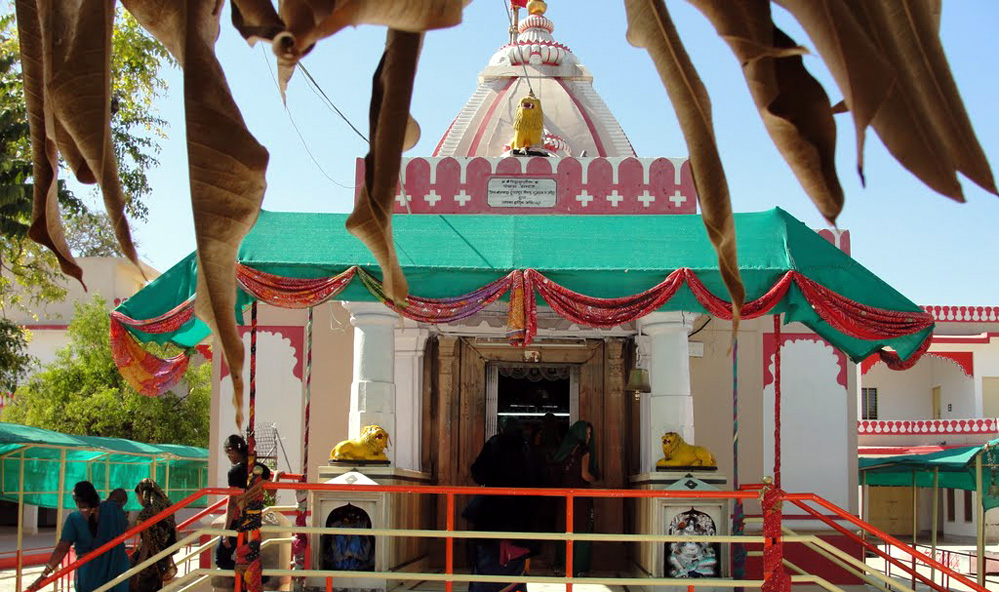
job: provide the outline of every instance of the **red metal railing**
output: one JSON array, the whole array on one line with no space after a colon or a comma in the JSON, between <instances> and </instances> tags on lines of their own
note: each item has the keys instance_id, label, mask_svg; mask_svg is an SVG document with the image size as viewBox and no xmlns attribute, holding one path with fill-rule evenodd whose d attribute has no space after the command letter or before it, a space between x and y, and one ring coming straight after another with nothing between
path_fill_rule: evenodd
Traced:
<instances>
[{"instance_id":1,"label":"red metal railing","mask_svg":"<svg viewBox=\"0 0 999 592\"><path fill-rule=\"evenodd\" d=\"M453 592L454 560L455 505L456 496L495 495L565 498L566 532L570 536L573 532L574 501L577 497L638 499L647 498L722 499L758 499L758 492L748 489L737 491L684 491L587 489L583 490L542 488L536 489L406 485L351 485L308 483L265 483L264 488L268 490L296 490L338 492L357 492L434 495L445 495L447 514L445 521L445 592ZM930 557L910 547L814 494L785 494L782 499L800 508L818 520L855 541L939 592L947 592L944 588L862 538L838 522L845 521L958 581L977 592L988 592L985 588ZM239 495L243 489L229 488L205 488L191 495L90 553L70 563L40 582L34 589L51 583L146 529L205 495ZM565 540L566 549L565 568L567 592L572 592L573 578L573 541L571 536ZM238 577L235 583L235 592L241 592L241 583ZM812 508L807 503L817 504L827 514ZM213 508L207 508L198 513L203 516L211 512ZM327 576L326 588L331 590L332 580ZM197 516L185 521L185 525L194 521ZM212 507L226 503L224 499Z\"/></svg>"},{"instance_id":2,"label":"red metal railing","mask_svg":"<svg viewBox=\"0 0 999 592\"><path fill-rule=\"evenodd\" d=\"M884 541L886 545L896 548L916 559L931 568L938 570L977 592L988 592L988 590L965 576L956 572L947 566L856 517L815 494L785 494L784 499L864 546L909 574L939 592L948 592L948 589L920 573L916 569L903 563L848 529L827 518L821 513L806 505L806 501L813 503L864 531Z\"/></svg>"}]
</instances>

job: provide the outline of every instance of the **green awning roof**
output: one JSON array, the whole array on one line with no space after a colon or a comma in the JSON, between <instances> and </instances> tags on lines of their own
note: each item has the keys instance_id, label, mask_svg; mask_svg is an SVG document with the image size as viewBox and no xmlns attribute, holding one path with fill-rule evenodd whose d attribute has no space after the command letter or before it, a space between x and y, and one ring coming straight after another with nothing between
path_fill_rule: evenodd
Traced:
<instances>
[{"instance_id":1,"label":"green awning roof","mask_svg":"<svg viewBox=\"0 0 999 592\"><path fill-rule=\"evenodd\" d=\"M671 272L682 267L691 268L711 292L727 299L716 256L699 215L607 216L401 215L393 217L393 232L399 258L413 295L435 298L463 295L517 269L534 268L565 287L594 297L615 297L636 294L660 283ZM918 312L920 308L784 210L735 215L740 266L749 301L762 295L791 269L853 300L884 309ZM241 264L280 276L315 278L333 276L356 264L380 278L379 268L369 250L343 227L348 214L285 213L263 211L238 251ZM786 313L786 321L801 321L858 362L885 345L894 348L905 359L932 329L908 336L876 342L859 340L840 333L821 320L794 285L774 311ZM116 309L133 319L148 319L165 313L194 295L196 283L196 257L191 254ZM193 347L210 333L206 325L195 319L174 333L153 335L130 329L141 341L171 342L182 347ZM686 285L662 309L705 312ZM377 299L356 279L337 298L341 300L372 301ZM239 307L250 303L250 297L241 293Z\"/></svg>"},{"instance_id":2,"label":"green awning roof","mask_svg":"<svg viewBox=\"0 0 999 592\"><path fill-rule=\"evenodd\" d=\"M982 446L957 447L929 453L879 457L860 458L858 462L862 483L872 486L901 486L934 487L934 473L939 473L938 483L940 488L958 489L976 491L978 486L975 456L984 452L983 463L988 464L995 461L990 461L987 449L999 445L999 440L994 440ZM992 476L991 467L986 466L983 471L983 491L986 510L999 506L999 498L987 496Z\"/></svg>"},{"instance_id":3,"label":"green awning roof","mask_svg":"<svg viewBox=\"0 0 999 592\"><path fill-rule=\"evenodd\" d=\"M75 483L84 480L90 480L100 492L106 495L109 490L123 488L130 493L127 509L140 509L131 492L141 479L152 477L168 491L172 501L178 501L207 484L208 449L196 447L164 444L147 444L124 439L73 435L11 423L0 423L0 499L17 502L21 488L21 471L23 466L23 490L25 503L47 507L57 507L61 460L65 454L63 508L75 508L70 494Z\"/></svg>"}]
</instances>

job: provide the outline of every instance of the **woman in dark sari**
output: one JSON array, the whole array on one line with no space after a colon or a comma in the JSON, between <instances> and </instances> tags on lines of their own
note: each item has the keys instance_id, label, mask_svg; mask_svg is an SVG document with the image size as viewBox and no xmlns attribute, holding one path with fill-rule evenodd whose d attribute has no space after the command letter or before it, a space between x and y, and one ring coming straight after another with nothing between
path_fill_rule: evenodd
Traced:
<instances>
[{"instance_id":1,"label":"woman in dark sari","mask_svg":"<svg viewBox=\"0 0 999 592\"><path fill-rule=\"evenodd\" d=\"M580 489L587 488L598 479L596 456L593 452L595 445L592 425L585 421L578 421L571 426L554 459L562 468L562 487L570 489ZM595 519L593 497L575 497L573 508L574 514L573 529L575 533L593 533ZM573 576L580 576L589 571L592 551L592 543L588 541L575 541L573 547ZM556 544L556 561L562 566L563 574L565 567L565 545ZM564 505L560 516L560 524L565 525Z\"/></svg>"},{"instance_id":2,"label":"woman in dark sari","mask_svg":"<svg viewBox=\"0 0 999 592\"><path fill-rule=\"evenodd\" d=\"M175 517L170 515L140 533L140 547L132 554L131 563L134 567L176 543L177 537ZM176 575L177 569L170 553L132 577L130 586L131 592L155 592ZM169 507L171 503L158 484L149 479L143 479L134 490L142 507L137 520L137 525L145 522Z\"/></svg>"}]
</instances>

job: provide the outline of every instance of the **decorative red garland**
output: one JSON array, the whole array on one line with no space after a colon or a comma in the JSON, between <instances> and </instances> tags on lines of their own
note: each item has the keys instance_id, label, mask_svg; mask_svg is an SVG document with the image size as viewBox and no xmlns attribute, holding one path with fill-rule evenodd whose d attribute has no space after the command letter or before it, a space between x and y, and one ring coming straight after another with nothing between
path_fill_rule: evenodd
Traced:
<instances>
[{"instance_id":1,"label":"decorative red garland","mask_svg":"<svg viewBox=\"0 0 999 592\"><path fill-rule=\"evenodd\" d=\"M573 291L553 281L535 269L517 270L465 295L439 299L410 296L402 306L387 301L381 282L360 267L352 267L333 277L312 279L288 278L260 271L241 264L237 266L237 279L244 290L259 301L283 308L307 308L334 298L357 276L374 296L400 314L419 322L448 323L474 315L509 292L510 298L507 332L510 343L519 346L530 345L537 332L536 291L558 315L578 324L606 328L634 321L664 306L686 282L694 296L709 314L728 320L732 318L731 303L712 294L690 268L679 268L659 284L638 294L615 298L597 298ZM933 325L933 317L929 313L894 311L872 307L851 300L792 270L787 272L761 297L745 304L742 317L750 319L769 313L785 296L794 282L823 321L844 334L863 340L884 340L917 333ZM192 318L194 305L192 298L170 311L153 319L135 320L117 312L112 313L113 319L147 333L163 333L176 330ZM904 362L893 352L880 351L881 358L893 369L910 368L929 348L928 334L921 346ZM169 367L178 363L173 359L160 361L164 367L156 370L154 360L144 359L146 374L170 375ZM141 392L154 395L166 382L156 380L142 386ZM119 367L125 371L137 356L121 355ZM124 329L118 333L112 332L112 341L133 338ZM119 349L130 347L119 343Z\"/></svg>"}]
</instances>

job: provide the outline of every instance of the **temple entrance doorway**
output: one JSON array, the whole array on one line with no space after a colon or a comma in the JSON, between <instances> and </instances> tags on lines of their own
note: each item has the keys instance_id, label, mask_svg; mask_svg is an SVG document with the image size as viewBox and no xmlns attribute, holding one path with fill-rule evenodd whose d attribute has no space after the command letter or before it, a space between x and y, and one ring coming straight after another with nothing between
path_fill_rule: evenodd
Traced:
<instances>
[{"instance_id":1,"label":"temple entrance doorway","mask_svg":"<svg viewBox=\"0 0 999 592\"><path fill-rule=\"evenodd\" d=\"M486 369L486 437L500 433L512 422L516 422L530 439L532 435L539 433L543 425L558 426L560 439L579 415L579 366L572 364L546 364L489 363Z\"/></svg>"}]
</instances>

